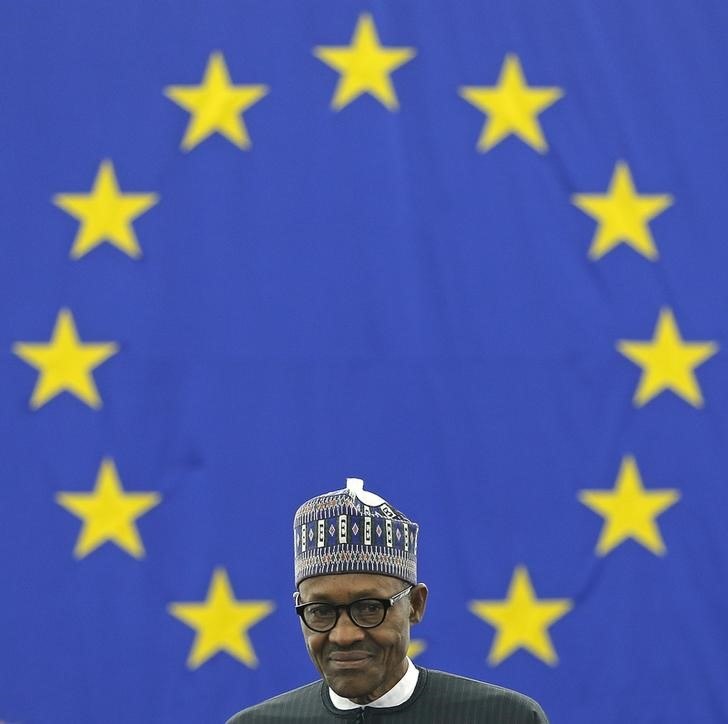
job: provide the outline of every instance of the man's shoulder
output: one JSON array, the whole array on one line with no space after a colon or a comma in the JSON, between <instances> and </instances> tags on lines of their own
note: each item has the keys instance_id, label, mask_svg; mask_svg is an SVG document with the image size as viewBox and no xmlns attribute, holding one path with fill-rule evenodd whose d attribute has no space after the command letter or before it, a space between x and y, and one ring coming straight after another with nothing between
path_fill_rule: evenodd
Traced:
<instances>
[{"instance_id":1,"label":"man's shoulder","mask_svg":"<svg viewBox=\"0 0 728 724\"><path fill-rule=\"evenodd\" d=\"M300 717L305 708L321 707L321 681L316 681L293 690L286 692L243 710L232 717L226 724L255 724L267 722L274 722L301 721Z\"/></svg>"},{"instance_id":2,"label":"man's shoulder","mask_svg":"<svg viewBox=\"0 0 728 724\"><path fill-rule=\"evenodd\" d=\"M429 695L447 702L457 701L465 708L477 708L487 712L500 712L503 721L526 722L537 724L547 724L548 720L542 708L536 701L525 695L507 688L466 677L440 671L427 669Z\"/></svg>"}]
</instances>

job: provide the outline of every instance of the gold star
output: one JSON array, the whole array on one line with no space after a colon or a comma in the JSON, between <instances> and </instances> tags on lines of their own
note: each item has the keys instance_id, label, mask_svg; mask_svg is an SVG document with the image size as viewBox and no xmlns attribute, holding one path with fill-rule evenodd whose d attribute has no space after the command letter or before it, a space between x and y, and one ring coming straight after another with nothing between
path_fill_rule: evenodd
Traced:
<instances>
[{"instance_id":1,"label":"gold star","mask_svg":"<svg viewBox=\"0 0 728 724\"><path fill-rule=\"evenodd\" d=\"M677 489L664 489L644 490L639 470L633 456L625 456L622 461L614 489L610 491L596 490L584 490L579 492L579 501L603 517L605 521L595 550L599 556L604 556L627 539L632 538L657 555L664 555L666 549L655 518L678 501L681 495Z\"/></svg>"},{"instance_id":2,"label":"gold star","mask_svg":"<svg viewBox=\"0 0 728 724\"><path fill-rule=\"evenodd\" d=\"M217 131L240 149L248 149L252 145L241 113L256 103L269 92L268 86L259 84L251 85L232 85L223 54L218 51L210 54L202 82L199 86L175 85L166 87L164 92L167 97L189 112L191 116L181 146L184 151L189 151Z\"/></svg>"},{"instance_id":3,"label":"gold star","mask_svg":"<svg viewBox=\"0 0 728 724\"><path fill-rule=\"evenodd\" d=\"M410 659L414 659L422 653L426 648L426 642L421 639L412 639L408 646L407 655Z\"/></svg>"},{"instance_id":4,"label":"gold star","mask_svg":"<svg viewBox=\"0 0 728 724\"><path fill-rule=\"evenodd\" d=\"M93 408L99 409L102 405L91 371L118 352L118 345L112 342L96 343L80 343L73 316L70 310L64 308L59 312L51 340L47 343L16 342L12 349L13 353L40 371L30 402L31 409L36 410L63 391L68 391Z\"/></svg>"},{"instance_id":5,"label":"gold star","mask_svg":"<svg viewBox=\"0 0 728 724\"><path fill-rule=\"evenodd\" d=\"M389 110L398 110L398 100L389 76L393 71L412 59L416 54L415 49L410 47L387 47L380 45L376 27L371 14L361 13L352 37L351 46L316 46L313 51L315 56L341 74L331 105L334 110L340 110L364 93L368 93L378 100Z\"/></svg>"},{"instance_id":6,"label":"gold star","mask_svg":"<svg viewBox=\"0 0 728 724\"><path fill-rule=\"evenodd\" d=\"M573 603L568 599L537 599L526 567L521 565L515 568L505 600L477 600L470 603L471 612L496 628L496 634L488 658L489 664L496 666L520 648L524 648L549 665L555 665L558 660L547 629L572 609Z\"/></svg>"},{"instance_id":7,"label":"gold star","mask_svg":"<svg viewBox=\"0 0 728 724\"><path fill-rule=\"evenodd\" d=\"M173 603L168 606L169 613L197 631L194 643L187 660L187 666L192 669L197 668L219 651L224 651L251 668L257 667L258 661L248 634L248 629L270 614L275 608L274 602L259 600L236 600L226 570L219 566L213 573L206 600L201 603Z\"/></svg>"},{"instance_id":8,"label":"gold star","mask_svg":"<svg viewBox=\"0 0 728 724\"><path fill-rule=\"evenodd\" d=\"M538 120L538 115L565 95L563 90L557 87L535 87L527 85L518 56L514 54L508 54L505 58L498 81L497 86L463 86L459 88L459 93L463 98L488 116L477 144L477 149L482 152L487 152L511 134L515 134L531 147L540 152L545 152L548 148Z\"/></svg>"},{"instance_id":9,"label":"gold star","mask_svg":"<svg viewBox=\"0 0 728 724\"><path fill-rule=\"evenodd\" d=\"M53 203L81 222L70 253L71 259L78 259L105 241L110 243L133 258L141 258L141 251L131 224L133 220L158 203L159 195L152 193L120 193L113 163L105 159L100 165L91 192L87 194L69 193L56 194L53 198Z\"/></svg>"},{"instance_id":10,"label":"gold star","mask_svg":"<svg viewBox=\"0 0 728 724\"><path fill-rule=\"evenodd\" d=\"M643 369L639 384L633 398L634 404L639 408L668 388L695 407L701 407L703 403L702 394L693 370L715 354L719 346L713 342L684 342L672 312L669 308L663 308L660 312L652 341L620 340L617 345L618 351Z\"/></svg>"},{"instance_id":11,"label":"gold star","mask_svg":"<svg viewBox=\"0 0 728 724\"><path fill-rule=\"evenodd\" d=\"M572 196L572 203L599 222L598 227L588 253L590 259L597 260L621 243L626 243L649 260L657 260L658 253L648 226L649 221L661 213L673 203L673 198L669 194L643 195L637 194L628 165L622 161L616 164L607 194L576 194Z\"/></svg>"},{"instance_id":12,"label":"gold star","mask_svg":"<svg viewBox=\"0 0 728 724\"><path fill-rule=\"evenodd\" d=\"M161 495L153 492L127 492L123 489L113 459L103 458L98 472L94 490L90 493L80 493L62 492L56 495L56 502L71 513L84 521L74 549L74 556L80 560L109 540L137 559L143 558L146 553L135 524L135 520L147 512L161 502Z\"/></svg>"}]
</instances>

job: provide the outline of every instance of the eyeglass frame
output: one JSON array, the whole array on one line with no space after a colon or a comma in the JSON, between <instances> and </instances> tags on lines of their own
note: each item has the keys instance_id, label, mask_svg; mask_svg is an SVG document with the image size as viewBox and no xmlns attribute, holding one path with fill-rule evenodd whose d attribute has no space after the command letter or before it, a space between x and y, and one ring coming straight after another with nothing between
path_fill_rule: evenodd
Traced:
<instances>
[{"instance_id":1,"label":"eyeglass frame","mask_svg":"<svg viewBox=\"0 0 728 724\"><path fill-rule=\"evenodd\" d=\"M408 587L388 598L364 597L353 601L347 604L333 604L323 601L313 601L304 603L300 603L300 591L295 591L293 595L295 611L307 628L317 633L327 633L333 630L336 626L341 615L342 610L345 609L348 617L351 622L358 627L364 629L372 629L381 625L385 621L388 610L400 600L410 593L415 586L411 583ZM384 608L381 621L373 625L363 625L357 622L352 616L351 611L351 607L363 601L374 601L381 604ZM307 607L315 604L320 605L329 606L335 610L336 616L333 623L330 627L323 630L315 629L308 623L304 617L304 612Z\"/></svg>"}]
</instances>

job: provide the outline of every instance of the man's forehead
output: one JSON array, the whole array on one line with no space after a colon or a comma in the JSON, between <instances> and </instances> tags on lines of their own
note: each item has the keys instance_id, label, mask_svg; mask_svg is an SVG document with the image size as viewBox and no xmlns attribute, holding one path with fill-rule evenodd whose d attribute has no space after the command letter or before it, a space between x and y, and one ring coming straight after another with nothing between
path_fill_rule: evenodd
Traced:
<instances>
[{"instance_id":1,"label":"man's forehead","mask_svg":"<svg viewBox=\"0 0 728 724\"><path fill-rule=\"evenodd\" d=\"M391 595L393 590L400 590L402 582L392 577L375 574L338 574L317 576L306 579L300 583L299 589L306 598L359 598L371 596L383 597Z\"/></svg>"}]
</instances>

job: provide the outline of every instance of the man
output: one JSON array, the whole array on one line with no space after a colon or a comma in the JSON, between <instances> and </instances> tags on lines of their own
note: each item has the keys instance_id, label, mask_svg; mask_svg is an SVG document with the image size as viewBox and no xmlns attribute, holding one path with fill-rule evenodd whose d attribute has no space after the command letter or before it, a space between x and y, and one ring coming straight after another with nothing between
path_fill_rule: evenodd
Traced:
<instances>
[{"instance_id":1,"label":"man","mask_svg":"<svg viewBox=\"0 0 728 724\"><path fill-rule=\"evenodd\" d=\"M516 692L466 678L414 666L407 656L410 626L423 619L428 591L424 584L418 583L416 571L418 526L374 493L363 490L363 480L348 478L347 488L310 499L297 510L294 520L296 607L309 655L324 679L281 695L238 713L227 724L342 722L396 722L403 724L549 724L538 703Z\"/></svg>"}]
</instances>

